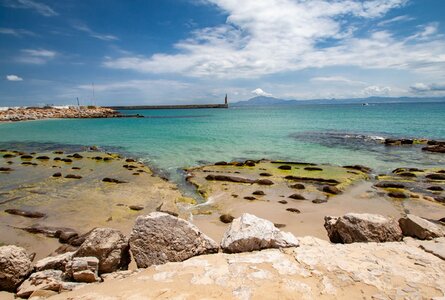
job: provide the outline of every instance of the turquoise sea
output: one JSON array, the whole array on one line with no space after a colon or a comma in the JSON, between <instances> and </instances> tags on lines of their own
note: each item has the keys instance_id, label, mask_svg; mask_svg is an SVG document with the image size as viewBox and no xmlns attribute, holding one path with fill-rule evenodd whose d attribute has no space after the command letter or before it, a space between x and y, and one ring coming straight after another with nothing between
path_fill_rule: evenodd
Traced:
<instances>
[{"instance_id":1,"label":"turquoise sea","mask_svg":"<svg viewBox=\"0 0 445 300\"><path fill-rule=\"evenodd\" d=\"M439 154L426 154L420 150L420 146L394 147L385 147L378 140L385 137L415 137L445 139L445 103L411 103L405 104L337 105L303 105L288 107L260 107L216 109L123 111L127 114L142 114L147 118L137 118L62 120L47 120L0 124L0 148L35 150L66 148L78 149L80 145L95 145L110 151L116 151L139 158L175 179L179 177L178 172L181 168L210 162L264 158L334 164L361 164L369 166L380 172L403 166L430 166L445 165L445 157Z\"/></svg>"}]
</instances>

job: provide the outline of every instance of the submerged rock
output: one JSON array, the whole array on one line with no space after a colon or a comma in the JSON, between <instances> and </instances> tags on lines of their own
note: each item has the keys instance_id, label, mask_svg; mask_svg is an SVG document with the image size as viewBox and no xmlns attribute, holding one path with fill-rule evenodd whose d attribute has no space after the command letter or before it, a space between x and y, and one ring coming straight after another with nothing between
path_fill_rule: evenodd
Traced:
<instances>
[{"instance_id":1,"label":"submerged rock","mask_svg":"<svg viewBox=\"0 0 445 300\"><path fill-rule=\"evenodd\" d=\"M399 224L404 235L413 237L424 240L425 239L431 239L444 236L445 232L440 226L420 217L410 214L398 220Z\"/></svg>"},{"instance_id":2,"label":"submerged rock","mask_svg":"<svg viewBox=\"0 0 445 300\"><path fill-rule=\"evenodd\" d=\"M324 225L327 231L331 242L336 243L372 242L385 242L400 241L402 238L402 232L397 221L374 214L367 214L349 213L341 217L326 216Z\"/></svg>"},{"instance_id":3,"label":"submerged rock","mask_svg":"<svg viewBox=\"0 0 445 300\"><path fill-rule=\"evenodd\" d=\"M262 219L250 214L244 213L241 217L234 219L231 225L225 232L221 243L221 247L224 252L233 253L254 251L269 248L275 248L298 247L298 241L291 233L283 232L276 228L272 222Z\"/></svg>"},{"instance_id":4,"label":"submerged rock","mask_svg":"<svg viewBox=\"0 0 445 300\"><path fill-rule=\"evenodd\" d=\"M279 166L278 169L285 170L290 170L293 168L291 166L287 165L281 165L283 166Z\"/></svg>"},{"instance_id":5,"label":"submerged rock","mask_svg":"<svg viewBox=\"0 0 445 300\"><path fill-rule=\"evenodd\" d=\"M130 261L128 239L118 230L110 228L97 228L92 231L74 254L74 257L85 257L92 256L98 258L99 262L99 273L109 273L118 270L127 269Z\"/></svg>"},{"instance_id":6,"label":"submerged rock","mask_svg":"<svg viewBox=\"0 0 445 300\"><path fill-rule=\"evenodd\" d=\"M299 183L295 183L297 184L290 185L290 188L302 190L305 189L305 185Z\"/></svg>"},{"instance_id":7,"label":"submerged rock","mask_svg":"<svg viewBox=\"0 0 445 300\"><path fill-rule=\"evenodd\" d=\"M342 192L341 190L334 186L324 186L322 190L323 190L323 192L335 195L341 194Z\"/></svg>"},{"instance_id":8,"label":"submerged rock","mask_svg":"<svg viewBox=\"0 0 445 300\"><path fill-rule=\"evenodd\" d=\"M26 210L18 209L6 209L5 212L9 214L21 216L29 218L42 218L46 216L46 214L39 212Z\"/></svg>"},{"instance_id":9,"label":"submerged rock","mask_svg":"<svg viewBox=\"0 0 445 300\"><path fill-rule=\"evenodd\" d=\"M226 223L231 223L234 219L234 217L232 215L228 214L224 214L219 217L219 218L221 222Z\"/></svg>"},{"instance_id":10,"label":"submerged rock","mask_svg":"<svg viewBox=\"0 0 445 300\"><path fill-rule=\"evenodd\" d=\"M307 199L303 196L299 194L293 194L289 196L289 198L297 200L305 200Z\"/></svg>"},{"instance_id":11,"label":"submerged rock","mask_svg":"<svg viewBox=\"0 0 445 300\"><path fill-rule=\"evenodd\" d=\"M9 172L13 170L12 168L6 167L0 167L0 172Z\"/></svg>"},{"instance_id":12,"label":"submerged rock","mask_svg":"<svg viewBox=\"0 0 445 300\"><path fill-rule=\"evenodd\" d=\"M263 185L273 185L274 183L274 182L268 179L259 179L255 181L256 184Z\"/></svg>"},{"instance_id":13,"label":"submerged rock","mask_svg":"<svg viewBox=\"0 0 445 300\"><path fill-rule=\"evenodd\" d=\"M237 183L249 183L251 184L255 182L255 180L240 177L224 175L212 175L210 174L206 176L205 179L209 181L225 181Z\"/></svg>"},{"instance_id":14,"label":"submerged rock","mask_svg":"<svg viewBox=\"0 0 445 300\"><path fill-rule=\"evenodd\" d=\"M135 211L139 211L144 209L144 207L140 205L130 205L129 207L130 209Z\"/></svg>"},{"instance_id":15,"label":"submerged rock","mask_svg":"<svg viewBox=\"0 0 445 300\"><path fill-rule=\"evenodd\" d=\"M259 191L255 191L251 194L256 195L265 195L264 191L258 190Z\"/></svg>"},{"instance_id":16,"label":"submerged rock","mask_svg":"<svg viewBox=\"0 0 445 300\"><path fill-rule=\"evenodd\" d=\"M118 180L119 179L109 178L107 177L102 180L103 182L112 183L120 184L123 183L127 183L126 181Z\"/></svg>"},{"instance_id":17,"label":"submerged rock","mask_svg":"<svg viewBox=\"0 0 445 300\"><path fill-rule=\"evenodd\" d=\"M12 245L6 246L0 246L0 291L15 292L17 288L26 278L30 274L32 270L32 263L29 254L23 248Z\"/></svg>"},{"instance_id":18,"label":"submerged rock","mask_svg":"<svg viewBox=\"0 0 445 300\"><path fill-rule=\"evenodd\" d=\"M389 192L388 195L389 197L402 199L407 198L408 198L408 195L402 192Z\"/></svg>"},{"instance_id":19,"label":"submerged rock","mask_svg":"<svg viewBox=\"0 0 445 300\"><path fill-rule=\"evenodd\" d=\"M272 174L265 172L260 173L259 175L264 177L268 177L272 176Z\"/></svg>"},{"instance_id":20,"label":"submerged rock","mask_svg":"<svg viewBox=\"0 0 445 300\"><path fill-rule=\"evenodd\" d=\"M434 174L429 174L425 176L426 178L434 180L445 180L445 174L441 173L432 173Z\"/></svg>"},{"instance_id":21,"label":"submerged rock","mask_svg":"<svg viewBox=\"0 0 445 300\"><path fill-rule=\"evenodd\" d=\"M392 182L382 181L383 182L379 182L374 185L375 187L384 188L405 188L405 185L401 183L396 182Z\"/></svg>"},{"instance_id":22,"label":"submerged rock","mask_svg":"<svg viewBox=\"0 0 445 300\"><path fill-rule=\"evenodd\" d=\"M294 208L287 208L286 211L293 212L294 213L298 213L298 214L302 212L298 209Z\"/></svg>"},{"instance_id":23,"label":"submerged rock","mask_svg":"<svg viewBox=\"0 0 445 300\"><path fill-rule=\"evenodd\" d=\"M311 171L321 171L324 169L317 167L305 167L304 170Z\"/></svg>"},{"instance_id":24,"label":"submerged rock","mask_svg":"<svg viewBox=\"0 0 445 300\"><path fill-rule=\"evenodd\" d=\"M214 253L218 251L218 244L200 231L196 226L182 219L178 218L166 213L154 212L148 215L140 216L137 218L130 237L130 249L138 267L143 268L156 264L162 264L170 261L173 262L183 261L191 257L203 254Z\"/></svg>"},{"instance_id":25,"label":"submerged rock","mask_svg":"<svg viewBox=\"0 0 445 300\"><path fill-rule=\"evenodd\" d=\"M65 178L70 179L80 179L83 177L79 175L69 174L65 176Z\"/></svg>"},{"instance_id":26,"label":"submerged rock","mask_svg":"<svg viewBox=\"0 0 445 300\"><path fill-rule=\"evenodd\" d=\"M431 152L436 153L445 153L445 145L430 145L432 146L427 146L422 148L423 151Z\"/></svg>"},{"instance_id":27,"label":"submerged rock","mask_svg":"<svg viewBox=\"0 0 445 300\"><path fill-rule=\"evenodd\" d=\"M348 166L343 166L343 168L356 170L360 171L364 173L369 173L373 170L371 168L361 165L346 165Z\"/></svg>"},{"instance_id":28,"label":"submerged rock","mask_svg":"<svg viewBox=\"0 0 445 300\"><path fill-rule=\"evenodd\" d=\"M326 199L317 199L319 198L312 200L312 203L317 204L327 203L329 201Z\"/></svg>"},{"instance_id":29,"label":"submerged rock","mask_svg":"<svg viewBox=\"0 0 445 300\"><path fill-rule=\"evenodd\" d=\"M48 160L51 158L47 156L39 156L35 158L38 160Z\"/></svg>"}]
</instances>

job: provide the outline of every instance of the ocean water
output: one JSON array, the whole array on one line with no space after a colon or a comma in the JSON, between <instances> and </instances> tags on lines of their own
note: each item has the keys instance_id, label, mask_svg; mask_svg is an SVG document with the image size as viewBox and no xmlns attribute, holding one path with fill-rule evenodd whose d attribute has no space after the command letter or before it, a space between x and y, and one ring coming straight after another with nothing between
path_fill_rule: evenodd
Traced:
<instances>
[{"instance_id":1,"label":"ocean water","mask_svg":"<svg viewBox=\"0 0 445 300\"><path fill-rule=\"evenodd\" d=\"M173 178L178 178L180 169L209 162L266 158L275 159L337 164L361 164L369 166L380 172L403 166L427 167L432 166L445 166L445 156L438 154L428 154L421 151L420 146L394 147L386 147L380 143L382 138L393 137L445 139L445 103L411 103L407 104L372 104L368 106L356 105L305 105L289 107L261 107L216 109L123 111L127 114L143 114L146 118L59 120L47 120L0 124L0 148L53 149L83 145L95 145L111 151L118 151L138 158L150 164Z\"/></svg>"}]
</instances>

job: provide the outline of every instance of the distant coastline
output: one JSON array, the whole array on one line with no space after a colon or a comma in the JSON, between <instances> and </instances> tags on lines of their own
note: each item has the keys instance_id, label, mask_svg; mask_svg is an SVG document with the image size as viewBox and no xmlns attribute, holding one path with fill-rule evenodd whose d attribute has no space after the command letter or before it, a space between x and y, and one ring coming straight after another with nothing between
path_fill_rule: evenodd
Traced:
<instances>
[{"instance_id":1,"label":"distant coastline","mask_svg":"<svg viewBox=\"0 0 445 300\"><path fill-rule=\"evenodd\" d=\"M283 99L267 96L258 96L247 100L235 102L231 106L235 107L258 106L285 106L306 105L349 104L373 104L396 103L432 103L445 102L445 97L371 97L361 98L339 99L315 99L305 100Z\"/></svg>"}]
</instances>

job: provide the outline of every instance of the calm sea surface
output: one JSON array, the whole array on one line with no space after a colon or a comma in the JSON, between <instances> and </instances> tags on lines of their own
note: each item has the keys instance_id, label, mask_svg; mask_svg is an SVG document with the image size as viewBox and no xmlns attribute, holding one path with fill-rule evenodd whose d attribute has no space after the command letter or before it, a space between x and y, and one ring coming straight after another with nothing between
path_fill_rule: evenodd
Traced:
<instances>
[{"instance_id":1,"label":"calm sea surface","mask_svg":"<svg viewBox=\"0 0 445 300\"><path fill-rule=\"evenodd\" d=\"M208 162L264 158L338 164L362 164L372 167L378 172L402 166L430 166L445 165L445 156L438 154L425 154L417 147L384 147L378 140L385 137L417 137L445 139L445 103L420 103L418 104L372 104L368 106L354 105L311 105L288 107L265 107L218 109L125 111L126 114L142 114L147 118L63 120L50 120L0 124L0 147L5 148L22 148L38 150L53 149L78 145L96 145L111 151L118 151L138 157L176 178L178 169Z\"/></svg>"}]
</instances>

